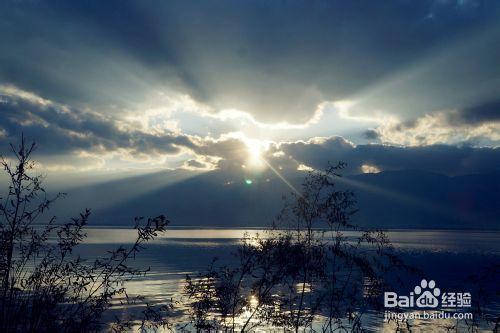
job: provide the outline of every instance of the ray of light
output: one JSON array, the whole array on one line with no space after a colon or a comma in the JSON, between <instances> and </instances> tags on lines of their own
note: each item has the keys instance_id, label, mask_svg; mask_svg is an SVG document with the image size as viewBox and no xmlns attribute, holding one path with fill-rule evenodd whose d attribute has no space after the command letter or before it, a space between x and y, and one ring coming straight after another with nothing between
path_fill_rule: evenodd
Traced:
<instances>
[{"instance_id":1,"label":"ray of light","mask_svg":"<svg viewBox=\"0 0 500 333\"><path fill-rule=\"evenodd\" d=\"M409 194L391 190L386 189L359 181L343 177L335 177L335 180L348 185L354 187L364 190L368 192L383 196L392 200L402 203L408 204L422 209L428 211L443 214L443 215L455 218L457 217L455 213L449 209L447 209L437 204L424 200L418 198ZM468 217L460 215L460 218L464 218L468 220L472 221L472 219Z\"/></svg>"},{"instance_id":2,"label":"ray of light","mask_svg":"<svg viewBox=\"0 0 500 333\"><path fill-rule=\"evenodd\" d=\"M387 113L394 113L398 118L413 117L416 113L429 112L440 109L447 109L451 104L457 107L475 104L485 99L495 98L497 91L497 84L480 86L470 83L477 81L471 78L467 80L459 79L463 76L473 75L480 76L482 72L472 71L468 64L479 63L489 63L494 61L490 48L499 38L498 22L493 24L482 30L465 38L441 46L430 51L416 62L396 71L348 97L344 99L353 103L340 106L345 108L344 115L353 119L373 120L380 122L388 121L378 112ZM397 111L405 109L412 111L404 113ZM443 84L442 78L446 78L447 84ZM456 91L462 91L458 95ZM414 99L417 103L411 103Z\"/></svg>"},{"instance_id":3,"label":"ray of light","mask_svg":"<svg viewBox=\"0 0 500 333\"><path fill-rule=\"evenodd\" d=\"M277 176L295 193L300 197L303 198L302 194L286 179L283 175L270 164L267 160L262 157L261 158L261 159Z\"/></svg>"},{"instance_id":4,"label":"ray of light","mask_svg":"<svg viewBox=\"0 0 500 333\"><path fill-rule=\"evenodd\" d=\"M91 207L94 209L103 209L111 207L118 206L122 203L160 189L166 187L170 186L201 174L203 172L181 171L159 171L136 175L124 175L120 178L111 180L101 179L97 182L88 185L74 186L70 188L63 188L63 192L68 193L68 201L73 202L77 202L81 205Z\"/></svg>"}]
</instances>

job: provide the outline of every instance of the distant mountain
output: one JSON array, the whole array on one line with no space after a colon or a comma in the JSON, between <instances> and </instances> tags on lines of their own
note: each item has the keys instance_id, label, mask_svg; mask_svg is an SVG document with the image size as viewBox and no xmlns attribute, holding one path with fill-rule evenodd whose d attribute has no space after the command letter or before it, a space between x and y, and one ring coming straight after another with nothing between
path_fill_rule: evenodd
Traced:
<instances>
[{"instance_id":1,"label":"distant mountain","mask_svg":"<svg viewBox=\"0 0 500 333\"><path fill-rule=\"evenodd\" d=\"M247 184L243 176L215 171L196 175L179 172L165 172L134 177L70 189L69 196L58 209L68 215L76 213L79 208L94 207L93 224L130 225L134 216L149 216L164 213L178 226L258 227L268 225L280 210L282 206L282 196L291 192L290 187L277 177L269 174L249 178L253 183ZM355 222L366 227L395 228L452 229L500 229L500 173L468 175L451 177L423 171L404 170L346 176L340 183L341 187L352 190L356 194L359 210L355 217ZM286 177L293 186L299 187L305 173L296 173Z\"/></svg>"},{"instance_id":2,"label":"distant mountain","mask_svg":"<svg viewBox=\"0 0 500 333\"><path fill-rule=\"evenodd\" d=\"M500 173L471 175L450 177L422 171L406 171L383 172L376 174L365 174L352 177L359 185L351 187L357 196L360 210L356 218L360 224L387 228L399 228L478 229L500 229Z\"/></svg>"}]
</instances>

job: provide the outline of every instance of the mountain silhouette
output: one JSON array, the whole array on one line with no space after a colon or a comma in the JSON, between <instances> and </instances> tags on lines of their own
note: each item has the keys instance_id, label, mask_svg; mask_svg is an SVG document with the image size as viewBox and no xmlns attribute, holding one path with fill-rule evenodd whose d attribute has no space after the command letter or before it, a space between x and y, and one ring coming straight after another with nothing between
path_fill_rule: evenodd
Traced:
<instances>
[{"instance_id":1,"label":"mountain silhouette","mask_svg":"<svg viewBox=\"0 0 500 333\"><path fill-rule=\"evenodd\" d=\"M187 171L169 171L121 179L68 189L68 197L56 208L68 216L87 206L94 209L93 223L104 225L129 225L133 216L149 216L165 212L175 225L181 226L224 227L260 227L268 225L280 210L283 204L282 197L291 193L292 189L279 178L268 173L259 176L247 177L234 173L215 171L193 175ZM500 214L500 206L496 201L500 194L500 173L449 176L418 170L404 170L346 176L339 180L339 188L350 189L356 194L359 209L354 218L355 222L366 227L373 227L403 229L412 228L435 229L498 229L497 219ZM299 189L304 173L297 172L285 176L291 185ZM247 178L252 180L251 184L246 183Z\"/></svg>"}]
</instances>

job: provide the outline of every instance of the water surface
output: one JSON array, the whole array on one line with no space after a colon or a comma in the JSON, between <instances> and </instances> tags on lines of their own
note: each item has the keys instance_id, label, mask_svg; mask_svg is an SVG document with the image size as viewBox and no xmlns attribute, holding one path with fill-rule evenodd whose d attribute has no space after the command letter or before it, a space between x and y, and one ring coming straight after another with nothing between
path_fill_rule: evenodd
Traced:
<instances>
[{"instance_id":1,"label":"water surface","mask_svg":"<svg viewBox=\"0 0 500 333\"><path fill-rule=\"evenodd\" d=\"M264 230L254 229L222 229L170 228L167 232L148 245L134 263L140 266L152 268L149 274L128 283L128 291L132 294L141 294L153 302L162 303L172 298L180 300L184 297L182 291L186 274L193 275L205 270L214 258L229 265L232 261L232 254L245 235L265 234ZM444 290L472 290L474 286L467 285L467 277L495 264L500 264L500 232L441 230L432 231L424 230L394 230L387 233L398 253L406 262L421 269L422 273L408 277L408 281L396 290L403 292L411 290L422 278L433 279ZM119 245L130 245L135 239L135 230L107 227L93 228L87 229L88 237L78 250L86 256L95 257ZM370 331L394 331L395 326L384 322L383 313L371 311L365 316L365 324ZM448 326L456 324L448 320L416 320L414 330L425 332L445 332ZM490 304L489 311L498 313L500 302ZM489 281L493 287L500 283L497 277L496 281ZM347 236L355 236L355 233L346 233Z\"/></svg>"}]
</instances>

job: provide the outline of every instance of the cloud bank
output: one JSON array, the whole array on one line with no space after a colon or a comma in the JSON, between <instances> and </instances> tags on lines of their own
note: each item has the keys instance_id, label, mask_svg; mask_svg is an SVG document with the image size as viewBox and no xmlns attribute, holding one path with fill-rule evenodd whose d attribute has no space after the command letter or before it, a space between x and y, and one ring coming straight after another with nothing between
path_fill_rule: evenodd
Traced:
<instances>
[{"instance_id":1,"label":"cloud bank","mask_svg":"<svg viewBox=\"0 0 500 333\"><path fill-rule=\"evenodd\" d=\"M450 175L486 172L498 169L500 72L498 41L500 37L500 2L491 0L443 1L426 0L415 2L404 1L364 2L331 1L251 2L221 1L217 3L174 1L125 2L121 1L89 2L46 1L34 2L5 1L0 4L0 45L0 144L2 151L23 132L39 143L42 163L51 170L81 170L133 168L163 168L196 171L220 170L249 173L252 155L259 155L272 166L284 173L324 168L327 162L346 161L349 165L348 173L374 172L416 168Z\"/></svg>"},{"instance_id":2,"label":"cloud bank","mask_svg":"<svg viewBox=\"0 0 500 333\"><path fill-rule=\"evenodd\" d=\"M249 156L248 138L237 133L221 136L216 138L195 136L172 132L153 134L137 129L132 129L134 123L128 123L124 120L64 106L17 88L4 86L0 90L0 107L2 114L0 128L2 135L2 150L6 151L8 142L15 142L19 133L23 132L37 141L41 148L40 153L49 156L64 156L65 154L94 155L109 159L115 154L128 156L132 159L149 163L155 159L175 159L178 155L186 156L178 164L189 169L208 169L219 168L233 171L240 170L247 163ZM500 165L500 157L498 148L481 148L469 146L431 145L408 147L376 144L358 145L342 137L334 136L287 142L271 142L262 151L262 157L272 165L285 171L294 171L301 166L318 169L323 169L329 162L346 161L349 165L348 173L360 173L369 166L382 170L417 169L428 170L451 175L493 171ZM450 122L467 122L469 111L464 110L460 115L454 114L445 119ZM496 117L485 111L482 119L474 118L472 122L477 123L487 122Z\"/></svg>"},{"instance_id":3,"label":"cloud bank","mask_svg":"<svg viewBox=\"0 0 500 333\"><path fill-rule=\"evenodd\" d=\"M356 114L367 116L378 110L402 120L443 109L457 109L484 102L499 95L498 39L500 4L495 0L439 1L420 1L349 2L345 1L240 2L224 1L217 2L153 1L139 3L118 1L76 3L61 1L26 2L4 1L0 8L1 36L0 79L64 104L97 110L101 113L120 113L140 110L156 91L187 94L216 115L227 109L243 112L257 123L301 125L314 119L318 106L325 101L355 100L357 104Z\"/></svg>"}]
</instances>

